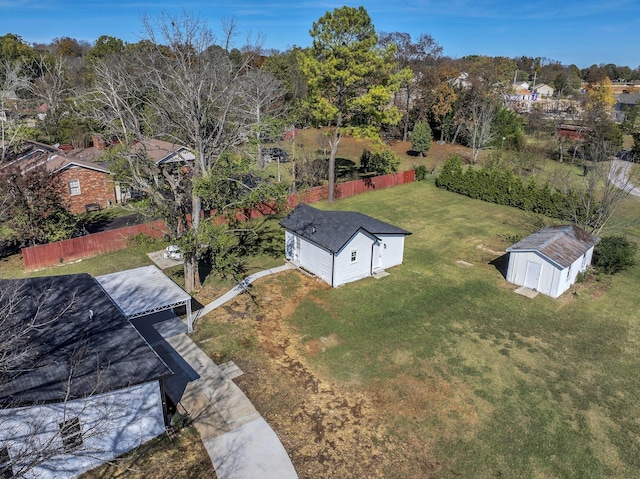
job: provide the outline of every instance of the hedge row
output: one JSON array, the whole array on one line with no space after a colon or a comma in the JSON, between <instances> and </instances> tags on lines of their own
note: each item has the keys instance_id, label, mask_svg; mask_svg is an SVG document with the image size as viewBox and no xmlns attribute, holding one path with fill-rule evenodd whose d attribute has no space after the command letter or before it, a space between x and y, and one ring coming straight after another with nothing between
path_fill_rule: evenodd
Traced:
<instances>
[{"instance_id":1,"label":"hedge row","mask_svg":"<svg viewBox=\"0 0 640 479\"><path fill-rule=\"evenodd\" d=\"M476 169L472 168L463 168L461 157L452 157L446 161L440 174L436 180L436 186L473 198L493 203L515 207L525 211L530 211L563 220L571 220L575 218L576 210L579 206L573 193L565 194L552 188L546 183L539 187L534 178L526 180L507 169L487 168Z\"/></svg>"}]
</instances>

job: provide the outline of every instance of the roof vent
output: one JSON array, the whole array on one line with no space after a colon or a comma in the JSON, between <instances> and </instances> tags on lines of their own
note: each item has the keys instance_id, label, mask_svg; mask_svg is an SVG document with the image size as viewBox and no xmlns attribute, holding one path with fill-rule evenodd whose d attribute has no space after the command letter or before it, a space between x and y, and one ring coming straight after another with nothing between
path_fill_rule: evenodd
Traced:
<instances>
[{"instance_id":1,"label":"roof vent","mask_svg":"<svg viewBox=\"0 0 640 479\"><path fill-rule=\"evenodd\" d=\"M93 319L94 315L94 312L91 308L89 311L89 319Z\"/></svg>"}]
</instances>

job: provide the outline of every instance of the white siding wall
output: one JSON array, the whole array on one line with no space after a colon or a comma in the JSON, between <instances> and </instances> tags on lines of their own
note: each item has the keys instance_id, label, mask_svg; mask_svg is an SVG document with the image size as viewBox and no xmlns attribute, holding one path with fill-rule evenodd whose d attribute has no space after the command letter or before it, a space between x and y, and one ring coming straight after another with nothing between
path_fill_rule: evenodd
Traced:
<instances>
[{"instance_id":1,"label":"white siding wall","mask_svg":"<svg viewBox=\"0 0 640 479\"><path fill-rule=\"evenodd\" d=\"M552 297L557 297L559 296L574 284L578 274L585 271L590 266L593 252L593 246L584 255L579 257L571 266L570 268L563 270L558 283L558 287L555 291L556 295Z\"/></svg>"},{"instance_id":2,"label":"white siding wall","mask_svg":"<svg viewBox=\"0 0 640 479\"><path fill-rule=\"evenodd\" d=\"M11 456L18 457L20 451L29 451L36 441L52 441L58 448L62 446L59 430L59 423L79 416L84 444L71 454L61 455L51 458L44 464L34 469L24 477L31 478L71 478L104 462L114 458L161 434L165 430L159 381L155 381L121 390L91 397L86 400L76 400L63 403L0 410L0 444L7 445Z\"/></svg>"},{"instance_id":3,"label":"white siding wall","mask_svg":"<svg viewBox=\"0 0 640 479\"><path fill-rule=\"evenodd\" d=\"M507 275L507 281L520 286L524 286L527 267L527 262L529 261L541 264L540 278L537 289L542 294L551 295L554 284L558 282L561 272L544 258L534 252L510 252L509 259L509 263Z\"/></svg>"},{"instance_id":4,"label":"white siding wall","mask_svg":"<svg viewBox=\"0 0 640 479\"><path fill-rule=\"evenodd\" d=\"M382 269L384 269L404 263L403 262L403 255L405 236L404 234L400 235L376 235L381 240L382 254ZM386 245L386 248L383 246Z\"/></svg>"},{"instance_id":5,"label":"white siding wall","mask_svg":"<svg viewBox=\"0 0 640 479\"><path fill-rule=\"evenodd\" d=\"M345 245L336 255L335 260L334 287L363 278L370 276L371 270L371 263L372 247L375 239L362 231L358 231ZM356 250L357 260L353 264L351 261L351 252Z\"/></svg>"},{"instance_id":6,"label":"white siding wall","mask_svg":"<svg viewBox=\"0 0 640 479\"><path fill-rule=\"evenodd\" d=\"M556 267L545 258L533 252L511 252L509 256L509 262L507 274L507 281L520 286L524 286L527 264L528 260L542 265L539 285L537 290L541 293L556 298L566 291L574 283L579 272L583 272L590 266L593 252L593 246L584 255L580 257L572 264L570 268L561 269Z\"/></svg>"},{"instance_id":7,"label":"white siding wall","mask_svg":"<svg viewBox=\"0 0 640 479\"><path fill-rule=\"evenodd\" d=\"M332 276L332 268L333 260L330 252L314 244L303 238L300 238L299 262L301 266L315 275L327 283L331 284Z\"/></svg>"}]
</instances>

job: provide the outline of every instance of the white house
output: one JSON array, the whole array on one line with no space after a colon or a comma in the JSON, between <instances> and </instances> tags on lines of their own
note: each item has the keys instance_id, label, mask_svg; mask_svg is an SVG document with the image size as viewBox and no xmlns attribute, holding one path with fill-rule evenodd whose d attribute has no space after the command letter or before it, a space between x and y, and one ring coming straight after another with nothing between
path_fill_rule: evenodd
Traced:
<instances>
[{"instance_id":1,"label":"white house","mask_svg":"<svg viewBox=\"0 0 640 479\"><path fill-rule=\"evenodd\" d=\"M578 274L585 271L591 263L594 247L599 241L597 237L576 226L553 226L545 228L537 232L508 248L509 258L506 280L511 283L529 288L551 297L556 298L568 289L575 281Z\"/></svg>"},{"instance_id":2,"label":"white house","mask_svg":"<svg viewBox=\"0 0 640 479\"><path fill-rule=\"evenodd\" d=\"M549 85L542 83L543 84L536 85L534 89L534 92L538 94L538 96L547 98L552 97L555 91L554 88Z\"/></svg>"},{"instance_id":3,"label":"white house","mask_svg":"<svg viewBox=\"0 0 640 479\"><path fill-rule=\"evenodd\" d=\"M0 370L0 471L3 477L70 478L125 453L165 431L166 414L163 380L174 374L142 337L96 280L86 273L24 280L0 280L0 339L4 339L2 365L11 367Z\"/></svg>"},{"instance_id":4,"label":"white house","mask_svg":"<svg viewBox=\"0 0 640 479\"><path fill-rule=\"evenodd\" d=\"M279 223L285 228L285 255L289 261L307 270L334 287L367 277L403 262L404 237L412 233L358 212L318 210L305 204L300 204Z\"/></svg>"}]
</instances>

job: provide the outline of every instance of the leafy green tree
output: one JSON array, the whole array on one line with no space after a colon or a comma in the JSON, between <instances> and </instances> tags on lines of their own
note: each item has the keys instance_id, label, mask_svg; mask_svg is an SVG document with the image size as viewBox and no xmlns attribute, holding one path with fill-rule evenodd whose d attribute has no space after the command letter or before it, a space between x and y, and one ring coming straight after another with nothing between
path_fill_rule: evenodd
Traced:
<instances>
[{"instance_id":1,"label":"leafy green tree","mask_svg":"<svg viewBox=\"0 0 640 479\"><path fill-rule=\"evenodd\" d=\"M637 251L637 245L631 241L626 236L620 235L603 237L594 249L594 266L599 270L606 274L614 274L635 265L635 255Z\"/></svg>"},{"instance_id":2,"label":"leafy green tree","mask_svg":"<svg viewBox=\"0 0 640 479\"><path fill-rule=\"evenodd\" d=\"M421 156L424 156L426 151L428 151L431 145L432 141L432 132L430 127L427 122L418 122L415 126L412 133L411 139L412 147L413 151L419 152Z\"/></svg>"},{"instance_id":3,"label":"leafy green tree","mask_svg":"<svg viewBox=\"0 0 640 479\"><path fill-rule=\"evenodd\" d=\"M125 47L123 40L111 36L103 35L98 38L93 46L88 51L86 57L86 61L90 63L100 58L104 58L110 55L116 55L122 53Z\"/></svg>"},{"instance_id":4,"label":"leafy green tree","mask_svg":"<svg viewBox=\"0 0 640 479\"><path fill-rule=\"evenodd\" d=\"M370 18L364 7L355 8L346 6L328 12L313 24L310 34L313 39L313 46L302 54L300 67L308 81L308 92L305 105L313 122L318 125L331 125L333 132L330 142L331 150L329 161L329 201L333 201L335 193L335 168L337 149L343 133L348 132L374 139L379 139L381 125L397 125L401 116L397 108L388 106L403 77L412 73L404 70L394 73L393 47L378 48L378 38Z\"/></svg>"},{"instance_id":5,"label":"leafy green tree","mask_svg":"<svg viewBox=\"0 0 640 479\"><path fill-rule=\"evenodd\" d=\"M492 128L495 133L493 140L493 146L496 147L520 150L524 145L525 139L521 116L510 110L502 107L497 109L496 114L493 120Z\"/></svg>"},{"instance_id":6,"label":"leafy green tree","mask_svg":"<svg viewBox=\"0 0 640 479\"><path fill-rule=\"evenodd\" d=\"M30 63L39 56L20 36L14 34L8 33L5 35L0 37L0 61L8 61L12 63L17 61L26 65L30 64Z\"/></svg>"}]
</instances>

